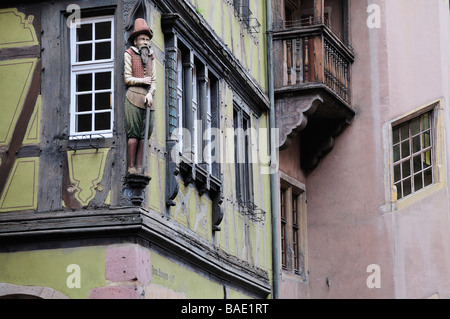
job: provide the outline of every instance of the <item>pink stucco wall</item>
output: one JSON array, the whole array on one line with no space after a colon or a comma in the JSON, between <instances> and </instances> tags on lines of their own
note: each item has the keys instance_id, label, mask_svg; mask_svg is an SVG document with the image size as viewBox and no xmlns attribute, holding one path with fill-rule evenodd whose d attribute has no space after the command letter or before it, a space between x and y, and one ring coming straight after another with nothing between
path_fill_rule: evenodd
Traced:
<instances>
[{"instance_id":1,"label":"pink stucco wall","mask_svg":"<svg viewBox=\"0 0 450 319\"><path fill-rule=\"evenodd\" d=\"M334 150L322 160L318 168L306 178L308 226L308 257L309 271L308 282L299 294L315 298L426 298L436 294L443 298L450 298L450 249L448 180L443 188L399 210L390 211L385 201L390 191L388 158L389 140L386 130L390 122L415 109L442 98L444 112L443 123L446 128L450 122L448 113L450 61L449 10L446 0L379 0L375 1L350 1L351 41L356 57L352 70L353 105L357 114L351 125L337 138ZM374 3L380 5L382 22L380 29L368 29L366 22L368 15L367 6ZM367 267L373 264L379 265L381 270L381 288L369 289L365 283L369 275ZM445 132L443 150L449 149L447 132ZM449 171L448 163L444 162L445 170Z\"/></svg>"}]
</instances>

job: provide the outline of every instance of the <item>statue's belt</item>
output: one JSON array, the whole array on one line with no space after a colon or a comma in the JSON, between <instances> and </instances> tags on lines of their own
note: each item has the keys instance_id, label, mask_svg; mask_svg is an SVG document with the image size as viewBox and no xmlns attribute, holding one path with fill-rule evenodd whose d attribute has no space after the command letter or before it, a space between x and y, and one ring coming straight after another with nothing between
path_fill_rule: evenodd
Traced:
<instances>
[{"instance_id":1,"label":"statue's belt","mask_svg":"<svg viewBox=\"0 0 450 319\"><path fill-rule=\"evenodd\" d=\"M145 104L146 95L149 93L148 88L149 87L144 87L132 86L130 87L129 87L127 92L126 95L127 99L134 105L140 108L145 109L146 105ZM152 104L151 106L151 110L153 110L154 106Z\"/></svg>"}]
</instances>

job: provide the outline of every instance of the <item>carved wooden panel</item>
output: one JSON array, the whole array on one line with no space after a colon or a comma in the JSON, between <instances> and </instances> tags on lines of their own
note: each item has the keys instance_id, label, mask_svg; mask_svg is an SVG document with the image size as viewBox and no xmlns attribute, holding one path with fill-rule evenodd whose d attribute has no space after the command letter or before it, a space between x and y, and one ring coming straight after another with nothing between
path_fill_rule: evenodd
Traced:
<instances>
[{"instance_id":1,"label":"carved wooden panel","mask_svg":"<svg viewBox=\"0 0 450 319\"><path fill-rule=\"evenodd\" d=\"M280 149L286 149L290 144L293 138L301 131L305 128L308 122L308 116L314 113L318 105L324 101L319 95L314 95L312 96L304 96L280 99L276 100L276 126L280 129L279 144Z\"/></svg>"}]
</instances>

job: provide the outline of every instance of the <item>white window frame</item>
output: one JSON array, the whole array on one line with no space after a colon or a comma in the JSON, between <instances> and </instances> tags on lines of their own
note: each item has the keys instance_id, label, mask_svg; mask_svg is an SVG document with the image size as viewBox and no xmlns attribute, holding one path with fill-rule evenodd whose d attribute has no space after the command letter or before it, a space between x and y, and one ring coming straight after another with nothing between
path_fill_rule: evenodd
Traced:
<instances>
[{"instance_id":1,"label":"white window frame","mask_svg":"<svg viewBox=\"0 0 450 319\"><path fill-rule=\"evenodd\" d=\"M70 28L70 47L71 55L70 59L71 63L70 108L70 139L110 138L113 138L114 122L114 112L115 98L114 81L115 77L114 66L114 50L115 44L114 37L115 33L114 28L114 16L102 16L90 18L81 19L79 24L93 24L93 29L92 31L95 35L95 24L103 22L111 22L111 38L107 39L84 41L76 42L76 34L77 28ZM93 87L92 91L83 92L84 94L88 93L92 94L92 110L87 112L77 112L76 107L77 96L76 87L76 76L82 74L92 74L93 78L92 83ZM111 84L110 89L102 90L95 90L95 73L111 72ZM95 43L111 42L111 58L99 60L95 60ZM92 114L92 131L77 132L76 119L79 114ZM92 43L92 61L77 62L77 45ZM95 110L95 93L106 93L110 92L110 97L111 109L105 110ZM106 130L95 130L95 115L101 113L111 113L111 118L110 129Z\"/></svg>"}]
</instances>

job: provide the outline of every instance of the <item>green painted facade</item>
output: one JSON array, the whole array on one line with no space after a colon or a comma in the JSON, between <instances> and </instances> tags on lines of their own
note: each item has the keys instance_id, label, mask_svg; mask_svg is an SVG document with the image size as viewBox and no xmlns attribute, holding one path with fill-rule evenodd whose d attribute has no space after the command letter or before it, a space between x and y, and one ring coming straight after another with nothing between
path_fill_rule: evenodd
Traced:
<instances>
[{"instance_id":1,"label":"green painted facade","mask_svg":"<svg viewBox=\"0 0 450 319\"><path fill-rule=\"evenodd\" d=\"M104 247L90 247L88 248L56 249L52 250L42 250L0 254L0 282L23 286L37 286L50 287L66 295L71 298L78 299L88 298L90 289L106 285L105 274L105 251ZM70 265L78 265L80 268L80 288L71 288L70 282L72 273Z\"/></svg>"},{"instance_id":2,"label":"green painted facade","mask_svg":"<svg viewBox=\"0 0 450 319\"><path fill-rule=\"evenodd\" d=\"M101 141L101 147L81 147L65 135L68 125L67 89L60 93L61 100L49 101L50 87L40 82L40 93L28 115L28 123L20 123L25 105L30 102L28 96L36 67L42 67L41 82L47 74L57 74L60 67L62 76L67 75L67 66L58 61L54 66L46 64L45 54L49 52L67 62L68 42L54 43L47 38L47 30L37 37L41 32L32 21L40 20L39 28L45 29L51 25L58 25L59 29L53 32L62 35L61 42L69 33L64 22L68 15L61 15L62 4L58 4L58 10L45 10L50 4L42 1L42 17L33 16L38 5L31 6L30 12L22 12L17 8L0 8L0 77L0 172L4 174L0 197L0 208L3 235L6 239L9 227L22 217L33 222L32 231L41 227L36 215L43 214L50 220L52 215L64 214L70 220L70 214L108 216L114 221L114 213L129 208L121 204L122 186L125 181L125 160L126 148L121 128L120 105L122 79L117 77L115 133L111 141ZM187 185L178 175L179 191L173 207L166 206L167 161L166 154L166 68L164 54L166 47L161 21L164 14L155 1L144 1L148 23L154 33L152 44L156 51L157 92L155 97L156 105L156 125L148 147L148 173L152 178L145 192L144 201L138 212L160 222L168 229L174 229L179 233L185 232L191 240L183 248L190 257L189 261L178 256L176 252L161 254L161 247L155 249L150 238L144 248L152 263L141 266L151 273L150 280L138 283L143 290L141 297L152 298L241 298L262 296L245 288L245 270L255 271L267 280L265 297L269 297L272 268L270 200L270 177L259 172L267 165L259 160L268 150L267 140L261 140L257 133L252 136L254 165L252 165L254 204L265 212L264 220L256 221L241 212L237 204L235 166L232 160L221 165L224 216L219 231L213 231L213 201L211 197L200 193L195 183ZM30 241L24 241L30 248L7 253L0 249L0 294L5 294L6 285L13 285L19 289L34 286L50 288L70 298L93 298L101 289L137 284L132 280L114 282L104 277L108 270L108 259L104 254L116 241L100 245L89 242L89 235L77 243L76 235L70 238L70 248L57 247L44 249ZM201 24L211 31L224 50L228 50L251 82L263 92L267 92L266 29L266 3L262 0L250 0L250 8L258 28L252 31L240 21L232 4L227 1L192 0L184 2ZM210 275L196 262L197 246L201 244L222 256L230 256L238 266L238 279L222 280L220 273ZM233 106L239 93L232 89L232 84L221 78L219 82L219 98L220 130L233 132ZM126 19L139 5L139 1L106 1L102 3L111 7L118 26L124 26ZM252 111L250 121L252 129L268 128L268 113L256 114ZM223 158L234 159L234 134L224 134ZM71 274L70 265L80 266L80 287L70 287ZM103 227L101 222L80 226L74 222L71 229ZM63 123L48 123L49 112L56 112ZM75 1L85 10L93 9L95 1L86 3ZM24 131L22 144L14 145L13 136L19 136L20 130ZM18 49L28 52L24 58L15 58L13 52ZM115 49L115 58L119 66L123 53ZM13 146L19 150L14 156L8 152ZM200 259L209 261L211 257L200 253ZM46 237L37 236L40 241L46 242ZM116 42L120 42L124 39L119 35Z\"/></svg>"}]
</instances>

